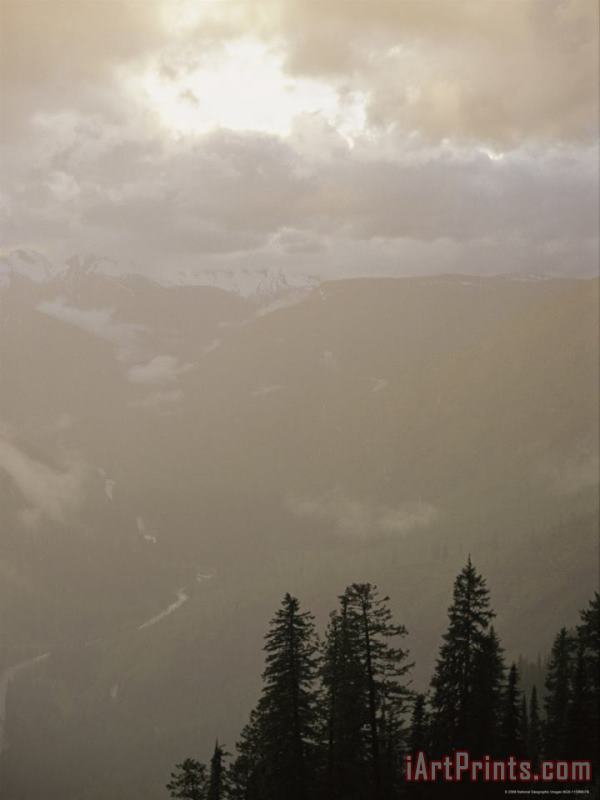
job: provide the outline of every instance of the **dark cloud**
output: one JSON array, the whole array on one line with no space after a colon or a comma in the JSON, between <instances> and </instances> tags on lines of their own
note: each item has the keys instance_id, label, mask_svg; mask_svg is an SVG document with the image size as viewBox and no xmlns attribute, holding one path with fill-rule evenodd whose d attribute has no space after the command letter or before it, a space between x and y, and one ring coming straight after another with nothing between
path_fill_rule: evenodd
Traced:
<instances>
[{"instance_id":1,"label":"dark cloud","mask_svg":"<svg viewBox=\"0 0 600 800\"><path fill-rule=\"evenodd\" d=\"M266 5L271 9L271 35L284 36L287 67L292 74L332 78L343 88L361 89L369 96L369 120L378 125L396 124L405 131L415 131L432 140L486 141L504 147L518 146L524 139L592 141L598 130L598 6L588 0L520 0L516 2L423 0L371 0L324 0L316 4L299 0L255 0L247 5L263 7L263 30Z\"/></svg>"},{"instance_id":2,"label":"dark cloud","mask_svg":"<svg viewBox=\"0 0 600 800\"><path fill-rule=\"evenodd\" d=\"M18 233L28 226L60 240L102 244L103 251L135 259L136 253L164 261L171 254L194 256L259 251L275 241L281 252L311 256L337 239L432 241L443 239L460 243L519 243L522 250L553 246L558 254L596 240L598 211L597 180L594 152L561 151L550 157L539 150L492 158L484 152L421 151L419 157L393 158L378 155L377 147L348 148L322 162L274 136L223 131L208 135L191 146L187 143L166 147L150 141L113 142L82 158L75 148L64 162L64 171L50 171L40 192L35 181L20 188L11 198L14 230ZM594 256L593 246L584 261ZM590 262L582 271L593 269Z\"/></svg>"},{"instance_id":3,"label":"dark cloud","mask_svg":"<svg viewBox=\"0 0 600 800\"><path fill-rule=\"evenodd\" d=\"M293 268L332 274L372 270L540 271L587 274L597 269L598 168L593 139L597 125L597 8L586 1L522 0L518 3L372 0L325 0L319 3L273 0L218 3L203 6L199 23L175 34L165 24L166 9L174 19L186 4L69 0L60 3L7 1L2 4L3 155L0 212L6 247L29 245L55 255L96 250L155 274L185 263L264 265L282 259ZM288 75L311 76L330 83L342 98L363 98L367 115L364 129L349 136L319 112L297 116L288 137L220 129L201 136L170 136L132 91L126 79L148 63L174 81L241 33L257 36L282 53ZM191 107L201 99L182 85Z\"/></svg>"}]
</instances>

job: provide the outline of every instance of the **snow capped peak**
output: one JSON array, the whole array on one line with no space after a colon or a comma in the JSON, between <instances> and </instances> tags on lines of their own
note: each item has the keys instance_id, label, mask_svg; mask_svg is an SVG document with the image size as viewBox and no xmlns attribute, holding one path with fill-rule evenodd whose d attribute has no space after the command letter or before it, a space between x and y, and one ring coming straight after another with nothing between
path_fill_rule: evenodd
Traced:
<instances>
[{"instance_id":1,"label":"snow capped peak","mask_svg":"<svg viewBox=\"0 0 600 800\"><path fill-rule=\"evenodd\" d=\"M95 275L101 275L114 277L126 274L133 270L124 270L123 266L108 258L91 254L76 254L67 259L64 263L58 264L51 261L44 255L32 249L19 248L0 255L0 288L9 285L15 275L37 284L48 284L58 279L65 280L67 284L76 283L87 277Z\"/></svg>"},{"instance_id":2,"label":"snow capped peak","mask_svg":"<svg viewBox=\"0 0 600 800\"><path fill-rule=\"evenodd\" d=\"M234 293L246 299L268 299L292 290L310 288L319 285L318 277L310 276L289 274L280 269L275 268L265 269L255 269L242 268L233 270L208 270L198 269L178 270L174 277L165 281L165 285L190 286L210 286Z\"/></svg>"},{"instance_id":3,"label":"snow capped peak","mask_svg":"<svg viewBox=\"0 0 600 800\"><path fill-rule=\"evenodd\" d=\"M123 271L117 263L109 258L87 253L89 254L76 254L67 259L66 264L71 274L83 275L100 274L119 274Z\"/></svg>"},{"instance_id":4,"label":"snow capped peak","mask_svg":"<svg viewBox=\"0 0 600 800\"><path fill-rule=\"evenodd\" d=\"M279 268L253 269L249 268L219 269L186 268L172 272L157 282L165 286L193 287L208 286L234 293L243 298L262 301L270 301L299 290L308 290L320 284L319 279L313 276L290 274ZM37 250L17 249L0 256L0 288L9 285L13 276L17 275L38 284L50 283L58 279L64 280L67 286L72 288L95 276L102 276L111 279L125 279L139 272L133 266L117 262L109 258L92 254L75 254L60 265L54 264Z\"/></svg>"},{"instance_id":5,"label":"snow capped peak","mask_svg":"<svg viewBox=\"0 0 600 800\"><path fill-rule=\"evenodd\" d=\"M14 275L22 277L39 284L49 282L65 272L66 267L60 267L53 264L43 255L35 250L20 248L0 256L0 287L9 285Z\"/></svg>"}]
</instances>

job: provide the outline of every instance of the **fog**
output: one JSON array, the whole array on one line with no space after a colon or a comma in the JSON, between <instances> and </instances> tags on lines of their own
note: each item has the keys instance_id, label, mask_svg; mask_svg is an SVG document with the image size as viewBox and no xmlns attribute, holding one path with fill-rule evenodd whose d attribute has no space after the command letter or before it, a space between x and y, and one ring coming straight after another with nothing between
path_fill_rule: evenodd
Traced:
<instances>
[{"instance_id":1,"label":"fog","mask_svg":"<svg viewBox=\"0 0 600 800\"><path fill-rule=\"evenodd\" d=\"M543 688L542 666L562 625L573 629L597 586L599 457L598 104L598 9L591 1L522 0L518 3L261 0L198 3L194 0L2 1L0 13L0 224L0 796L5 800L161 800L174 765L189 756L208 763L216 738L232 754L261 692L264 634L286 591L313 613L321 637L340 594L352 583L375 583L408 637L411 690L427 691L439 651L455 578L470 557L487 582L506 661L520 661L524 689Z\"/></svg>"}]
</instances>

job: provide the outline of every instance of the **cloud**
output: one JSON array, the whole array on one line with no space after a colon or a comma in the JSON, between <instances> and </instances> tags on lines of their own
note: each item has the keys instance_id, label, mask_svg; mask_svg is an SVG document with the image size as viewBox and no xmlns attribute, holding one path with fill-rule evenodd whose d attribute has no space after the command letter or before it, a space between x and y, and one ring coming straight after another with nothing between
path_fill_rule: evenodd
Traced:
<instances>
[{"instance_id":1,"label":"cloud","mask_svg":"<svg viewBox=\"0 0 600 800\"><path fill-rule=\"evenodd\" d=\"M340 365L338 360L334 352L328 349L324 349L319 358L319 364L329 370L336 371L340 369Z\"/></svg>"},{"instance_id":2,"label":"cloud","mask_svg":"<svg viewBox=\"0 0 600 800\"><path fill-rule=\"evenodd\" d=\"M273 393L278 392L285 388L283 385L273 384L274 385L269 385L258 387L251 391L251 396L256 397L260 397L268 395Z\"/></svg>"},{"instance_id":3,"label":"cloud","mask_svg":"<svg viewBox=\"0 0 600 800\"><path fill-rule=\"evenodd\" d=\"M598 256L598 163L595 142L598 131L598 8L586 0L521 0L505 4L487 0L402 0L322 0L251 0L203 3L187 0L134 1L108 1L67 0L56 8L44 0L3 2L3 120L19 120L3 138L1 217L7 247L30 246L61 259L75 251L100 251L153 275L201 266L211 269L285 264L288 270L322 275L369 273L543 271L549 274L595 274ZM202 135L177 133L162 105L151 100L142 78L149 76L170 84L191 116L203 97L185 80L201 67L209 73L244 41L277 62L283 89L293 94L301 78L315 79L315 94L292 121L290 135L274 136L260 131L217 128ZM217 97L228 109L238 106L242 75ZM321 88L336 101L327 109L319 102ZM261 84L251 86L260 101Z\"/></svg>"},{"instance_id":4,"label":"cloud","mask_svg":"<svg viewBox=\"0 0 600 800\"><path fill-rule=\"evenodd\" d=\"M183 253L189 252L213 254L255 249L265 244L270 234L294 219L307 191L303 187L307 182L293 171L294 152L276 137L257 134L237 134L222 132L207 136L192 147L176 147L147 162L144 174L134 181L121 182L118 175L106 173L102 183L96 183L93 190L81 197L82 223L87 227L101 231L103 236L120 240L126 247L133 241L144 250L158 248L160 252Z\"/></svg>"},{"instance_id":5,"label":"cloud","mask_svg":"<svg viewBox=\"0 0 600 800\"><path fill-rule=\"evenodd\" d=\"M207 345L203 346L202 351L204 354L208 354L218 349L222 345L222 340L218 338L213 338Z\"/></svg>"},{"instance_id":6,"label":"cloud","mask_svg":"<svg viewBox=\"0 0 600 800\"><path fill-rule=\"evenodd\" d=\"M63 0L58 7L44 0L4 0L1 13L2 43L0 69L5 124L23 123L38 114L77 109L120 120L138 110L142 99L128 94L128 78L151 65L162 78L173 81L183 102L193 109L203 101L183 79L199 66L210 67L231 42L255 42L280 55L289 79L316 79L348 103L357 92L366 98L367 123L374 127L394 126L430 140L482 141L512 148L528 138L538 141L590 141L598 131L598 5L590 0L523 0L500 3L493 0L427 0L372 0L368 4L359 0L233 0L205 3L194 0L156 0L148 4L131 0Z\"/></svg>"},{"instance_id":7,"label":"cloud","mask_svg":"<svg viewBox=\"0 0 600 800\"><path fill-rule=\"evenodd\" d=\"M385 390L389 386L389 381L384 378L371 378L372 385L370 389L371 393L378 393Z\"/></svg>"},{"instance_id":8,"label":"cloud","mask_svg":"<svg viewBox=\"0 0 600 800\"><path fill-rule=\"evenodd\" d=\"M335 490L316 498L288 496L285 501L286 508L294 515L303 518L314 519L330 525L334 534L360 539L367 539L373 536L404 535L419 529L429 527L438 519L438 510L432 505L421 501L405 503L395 508L363 502L346 496L339 490Z\"/></svg>"},{"instance_id":9,"label":"cloud","mask_svg":"<svg viewBox=\"0 0 600 800\"><path fill-rule=\"evenodd\" d=\"M37 306L37 310L64 323L72 325L114 345L116 349L119 360L126 361L135 357L139 349L139 335L145 331L144 326L138 324L118 322L113 319L115 311L111 308L89 309L82 309L68 304L61 298L53 301L43 301Z\"/></svg>"},{"instance_id":10,"label":"cloud","mask_svg":"<svg viewBox=\"0 0 600 800\"><path fill-rule=\"evenodd\" d=\"M21 515L23 523L29 526L34 526L44 517L56 523L63 523L68 515L76 511L83 499L87 470L82 461L72 460L61 469L50 466L28 455L6 439L0 437L0 468L8 475L19 490L27 504Z\"/></svg>"},{"instance_id":11,"label":"cloud","mask_svg":"<svg viewBox=\"0 0 600 800\"><path fill-rule=\"evenodd\" d=\"M142 408L160 411L163 413L162 409L166 406L172 405L181 401L184 395L182 391L178 389L152 392L141 400L133 401L129 403L130 407Z\"/></svg>"},{"instance_id":12,"label":"cloud","mask_svg":"<svg viewBox=\"0 0 600 800\"><path fill-rule=\"evenodd\" d=\"M118 66L144 56L164 42L165 32L160 19L161 3L140 3L135 0L107 0L103 3L92 0L63 0L58 4L40 0L3 0L0 10L0 89L3 99L3 135L18 130L36 113L77 108L97 109L101 107L114 112L118 106Z\"/></svg>"},{"instance_id":13,"label":"cloud","mask_svg":"<svg viewBox=\"0 0 600 800\"><path fill-rule=\"evenodd\" d=\"M194 369L195 365L191 363L180 363L177 357L165 353L155 356L145 363L131 363L144 355L141 337L146 331L146 327L135 323L118 322L114 318L115 311L111 308L83 309L67 304L62 298L54 301L44 301L38 305L37 310L67 324L72 325L112 344L115 348L119 361L132 364L127 369L127 378L131 383L146 386L161 386L173 384L183 375ZM142 399L129 404L133 407L159 409L180 401L184 393L178 389L152 392Z\"/></svg>"},{"instance_id":14,"label":"cloud","mask_svg":"<svg viewBox=\"0 0 600 800\"><path fill-rule=\"evenodd\" d=\"M545 465L542 470L543 477L550 485L554 493L561 495L572 495L590 489L597 488L600 484L600 460L598 452L582 447L580 450L561 462L551 465Z\"/></svg>"},{"instance_id":15,"label":"cloud","mask_svg":"<svg viewBox=\"0 0 600 800\"><path fill-rule=\"evenodd\" d=\"M368 98L369 123L381 126L392 124L432 140L448 139L491 142L511 148L525 139L590 142L598 131L598 4L583 0L521 0L509 3L475 0L450 3L445 0L376 0L366 3L355 0L325 0L317 4L296 0L252 0L246 4L245 27L254 23L259 35L282 41L289 74L324 78L337 85L340 91L361 90ZM229 3L221 5L223 17L229 16Z\"/></svg>"},{"instance_id":16,"label":"cloud","mask_svg":"<svg viewBox=\"0 0 600 800\"><path fill-rule=\"evenodd\" d=\"M376 272L407 269L427 272L428 261L438 265L438 271L486 271L491 263L497 271L537 270L538 264L549 273L594 274L597 263L598 168L595 150L523 150L494 160L484 149L415 148L405 142L383 147L366 139L323 163L275 136L251 133L218 132L196 140L193 147L183 142L167 148L145 141L127 143L129 167L123 167L121 145L115 142L80 156L76 146L63 167L80 189L70 207L26 184L13 195L6 231L7 241L19 242L26 231L36 230L61 247L76 248L79 241L120 261L135 262L140 270L168 278L169 272L198 266L220 269L229 264L253 269L270 261L315 275L334 267L351 275L354 261L361 261Z\"/></svg>"},{"instance_id":17,"label":"cloud","mask_svg":"<svg viewBox=\"0 0 600 800\"><path fill-rule=\"evenodd\" d=\"M195 368L193 363L180 364L176 357L169 355L157 355L145 364L134 365L128 369L128 378L132 383L145 384L154 384L173 383L182 375Z\"/></svg>"},{"instance_id":18,"label":"cloud","mask_svg":"<svg viewBox=\"0 0 600 800\"><path fill-rule=\"evenodd\" d=\"M378 519L379 525L382 531L392 533L407 533L416 529L430 527L437 518L438 514L437 509L429 503L417 502L411 504L407 504L399 508L381 511Z\"/></svg>"}]
</instances>

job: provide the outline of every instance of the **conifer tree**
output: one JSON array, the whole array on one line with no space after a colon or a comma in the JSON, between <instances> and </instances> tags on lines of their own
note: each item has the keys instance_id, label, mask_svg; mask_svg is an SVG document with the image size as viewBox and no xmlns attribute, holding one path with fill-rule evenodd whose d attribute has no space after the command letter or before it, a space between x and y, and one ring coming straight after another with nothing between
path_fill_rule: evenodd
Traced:
<instances>
[{"instance_id":1,"label":"conifer tree","mask_svg":"<svg viewBox=\"0 0 600 800\"><path fill-rule=\"evenodd\" d=\"M349 623L348 612L348 599L344 594L340 599L340 610L331 614L325 641L321 675L324 692L326 754L326 771L324 781L324 792L328 800L361 798L367 790L367 758L365 732L367 713L364 669L360 660L358 633L356 626Z\"/></svg>"},{"instance_id":2,"label":"conifer tree","mask_svg":"<svg viewBox=\"0 0 600 800\"><path fill-rule=\"evenodd\" d=\"M381 774L380 781L380 796L386 800L393 800L400 796L403 785L402 781L403 763L402 759L406 746L406 741L409 731L405 730L404 707L402 713L397 713L392 705L387 705L385 699L384 700L379 717L379 728L378 732L379 738L380 770Z\"/></svg>"},{"instance_id":3,"label":"conifer tree","mask_svg":"<svg viewBox=\"0 0 600 800\"><path fill-rule=\"evenodd\" d=\"M407 745L407 752L413 755L413 763L415 763L414 755L420 751L430 754L430 746L429 715L427 705L427 696L423 693L417 693L414 697L410 725L410 730ZM405 786L404 796L413 800L423 800L431 795L430 788L426 784L418 783L412 783Z\"/></svg>"},{"instance_id":4,"label":"conifer tree","mask_svg":"<svg viewBox=\"0 0 600 800\"><path fill-rule=\"evenodd\" d=\"M348 622L358 649L359 659L364 671L363 683L366 696L367 723L366 728L371 777L370 796L375 800L392 797L400 777L400 754L404 736L403 719L410 694L406 686L405 677L412 665L407 662L408 653L398 645L407 632L405 627L394 623L388 604L389 597L380 598L376 585L367 584L353 584L344 592L344 601L347 605Z\"/></svg>"},{"instance_id":5,"label":"conifer tree","mask_svg":"<svg viewBox=\"0 0 600 800\"><path fill-rule=\"evenodd\" d=\"M427 752L429 748L429 722L426 701L426 695L423 693L417 693L414 699L411 719L410 734L408 744L408 748L411 753L415 753L419 751Z\"/></svg>"},{"instance_id":6,"label":"conifer tree","mask_svg":"<svg viewBox=\"0 0 600 800\"><path fill-rule=\"evenodd\" d=\"M539 713L539 708L537 694L537 690L534 685L531 691L529 707L529 724L528 729L527 752L530 760L535 767L539 765L542 743L542 726Z\"/></svg>"},{"instance_id":7,"label":"conifer tree","mask_svg":"<svg viewBox=\"0 0 600 800\"><path fill-rule=\"evenodd\" d=\"M393 623L387 597L380 598L376 587L370 584L352 584L340 598L340 609L331 615L326 637L322 671L326 719L327 764L324 784L326 800L360 800L364 798L393 797L400 778L401 769L400 756L404 740L403 719L409 694L404 678L411 665L407 664L407 653L399 645L406 632L404 627Z\"/></svg>"},{"instance_id":8,"label":"conifer tree","mask_svg":"<svg viewBox=\"0 0 600 800\"><path fill-rule=\"evenodd\" d=\"M529 751L528 749L529 745L529 717L525 693L524 690L521 694L521 706L520 710L521 720L522 750L523 757L527 755Z\"/></svg>"},{"instance_id":9,"label":"conifer tree","mask_svg":"<svg viewBox=\"0 0 600 800\"><path fill-rule=\"evenodd\" d=\"M207 794L207 786L206 769L205 765L194 759L188 758L181 763L176 765L176 771L171 774L171 779L166 788L169 790L171 798L179 800L206 800Z\"/></svg>"},{"instance_id":10,"label":"conifer tree","mask_svg":"<svg viewBox=\"0 0 600 800\"><path fill-rule=\"evenodd\" d=\"M502 648L494 627L490 626L489 631L482 636L480 645L474 657L474 670L471 708L470 737L472 753L476 755L494 754L500 750L498 718L499 720L505 669Z\"/></svg>"},{"instance_id":11,"label":"conifer tree","mask_svg":"<svg viewBox=\"0 0 600 800\"><path fill-rule=\"evenodd\" d=\"M576 642L577 651L574 658L571 690L567 712L566 733L567 750L566 755L575 760L590 758L593 754L590 747L590 739L593 734L591 729L592 721L590 694L585 659L585 648L583 642L579 636Z\"/></svg>"},{"instance_id":12,"label":"conifer tree","mask_svg":"<svg viewBox=\"0 0 600 800\"><path fill-rule=\"evenodd\" d=\"M490 609L489 594L484 578L476 572L469 555L467 563L455 580L453 602L448 611L449 621L448 629L444 636L432 682L432 733L434 750L445 753L454 748L466 748L474 752L477 746L475 717L474 713L476 684L482 680L482 661L490 647L488 628L495 613ZM477 690L481 696L492 693L484 686L478 686Z\"/></svg>"},{"instance_id":13,"label":"conifer tree","mask_svg":"<svg viewBox=\"0 0 600 800\"><path fill-rule=\"evenodd\" d=\"M264 670L262 696L238 747L240 754L231 772L234 797L257 798L261 800L305 800L309 795L317 735L314 683L316 675L317 643L312 614L300 611L299 601L286 593L280 608L275 614L265 638L266 665Z\"/></svg>"},{"instance_id":14,"label":"conifer tree","mask_svg":"<svg viewBox=\"0 0 600 800\"><path fill-rule=\"evenodd\" d=\"M518 757L522 757L524 748L523 735L523 722L521 708L521 695L518 687L519 676L516 664L513 662L510 668L506 685L503 693L500 723L500 744L502 756L514 755Z\"/></svg>"},{"instance_id":15,"label":"conifer tree","mask_svg":"<svg viewBox=\"0 0 600 800\"><path fill-rule=\"evenodd\" d=\"M230 766L227 774L228 792L228 800L258 800L261 796L265 763L261 748L259 730L259 721L256 708L251 713L249 722L242 731L237 746L237 756Z\"/></svg>"},{"instance_id":16,"label":"conifer tree","mask_svg":"<svg viewBox=\"0 0 600 800\"><path fill-rule=\"evenodd\" d=\"M552 648L547 670L545 685L546 690L545 707L546 716L544 738L544 754L546 758L553 759L565 758L567 753L568 719L568 712L571 695L570 691L572 660L572 639L567 630L564 626L555 638Z\"/></svg>"},{"instance_id":17,"label":"conifer tree","mask_svg":"<svg viewBox=\"0 0 600 800\"><path fill-rule=\"evenodd\" d=\"M227 754L217 741L211 759L207 795L207 800L222 800L226 797L227 785L227 773L224 762Z\"/></svg>"},{"instance_id":18,"label":"conifer tree","mask_svg":"<svg viewBox=\"0 0 600 800\"><path fill-rule=\"evenodd\" d=\"M600 722L599 714L600 710L600 594L596 592L587 609L581 611L581 622L577 629L578 640L582 648L582 655L585 673L586 691L585 705L587 709L588 731L588 751L591 755L595 773L600 769L600 742L599 738Z\"/></svg>"}]
</instances>

